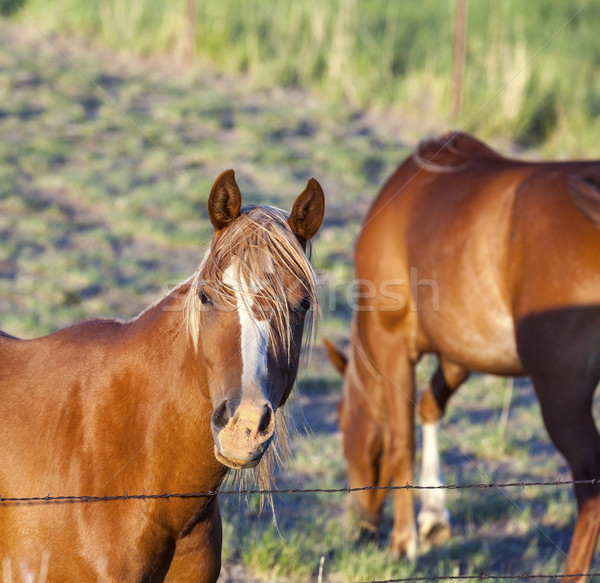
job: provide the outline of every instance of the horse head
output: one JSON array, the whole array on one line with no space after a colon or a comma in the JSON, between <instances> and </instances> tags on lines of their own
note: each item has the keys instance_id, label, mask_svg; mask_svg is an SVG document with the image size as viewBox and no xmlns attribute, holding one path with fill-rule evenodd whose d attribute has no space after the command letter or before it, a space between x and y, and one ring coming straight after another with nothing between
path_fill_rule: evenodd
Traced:
<instances>
[{"instance_id":1,"label":"horse head","mask_svg":"<svg viewBox=\"0 0 600 583\"><path fill-rule=\"evenodd\" d=\"M285 403L295 382L306 315L312 307L313 317L319 312L316 278L307 256L308 241L317 233L323 219L324 207L323 191L316 180L310 179L305 189L298 197L289 216L278 209L262 206L241 207L241 195L232 170L228 170L215 180L208 202L208 213L215 230L211 245L193 280L188 298L188 324L197 354L199 374L203 379L213 406L211 424L215 456L223 464L234 469L249 468L258 464L275 436L277 425L277 411Z\"/></svg>"},{"instance_id":2,"label":"horse head","mask_svg":"<svg viewBox=\"0 0 600 583\"><path fill-rule=\"evenodd\" d=\"M326 338L324 342L328 358L332 364L343 377L342 395L338 406L338 424L343 436L343 445L347 466L349 487L355 489L349 494L348 505L353 511L363 535L375 532L381 519L382 505L385 490L374 490L364 487L388 485L385 481L389 476L389 469L386 461L380 454L383 448L381 429L382 425L381 412L383 396L380 383L381 377L375 366L357 338L353 336L349 348L350 353L348 357Z\"/></svg>"}]
</instances>

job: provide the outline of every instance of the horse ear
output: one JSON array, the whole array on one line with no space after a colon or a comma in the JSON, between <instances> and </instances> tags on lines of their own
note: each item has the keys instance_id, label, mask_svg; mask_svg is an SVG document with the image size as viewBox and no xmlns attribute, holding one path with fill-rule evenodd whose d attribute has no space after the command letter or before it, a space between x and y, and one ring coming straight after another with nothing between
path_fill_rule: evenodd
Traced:
<instances>
[{"instance_id":1,"label":"horse ear","mask_svg":"<svg viewBox=\"0 0 600 583\"><path fill-rule=\"evenodd\" d=\"M211 190L208 202L208 212L211 222L216 230L220 230L226 227L235 219L240 215L241 205L241 195L240 190L235 180L235 174L233 170L229 169L222 173L215 181Z\"/></svg>"},{"instance_id":2,"label":"horse ear","mask_svg":"<svg viewBox=\"0 0 600 583\"><path fill-rule=\"evenodd\" d=\"M572 199L581 212L593 223L600 228L600 187L593 179L580 176L571 176L569 184L569 194Z\"/></svg>"},{"instance_id":3,"label":"horse ear","mask_svg":"<svg viewBox=\"0 0 600 583\"><path fill-rule=\"evenodd\" d=\"M340 352L328 339L323 339L327 354L330 361L337 370L343 375L345 371L347 364L347 357Z\"/></svg>"},{"instance_id":4,"label":"horse ear","mask_svg":"<svg viewBox=\"0 0 600 583\"><path fill-rule=\"evenodd\" d=\"M310 178L304 191L299 195L294 204L289 218L288 223L294 233L302 239L307 240L311 239L318 231L323 220L325 204L323 191L318 181L313 178Z\"/></svg>"}]
</instances>

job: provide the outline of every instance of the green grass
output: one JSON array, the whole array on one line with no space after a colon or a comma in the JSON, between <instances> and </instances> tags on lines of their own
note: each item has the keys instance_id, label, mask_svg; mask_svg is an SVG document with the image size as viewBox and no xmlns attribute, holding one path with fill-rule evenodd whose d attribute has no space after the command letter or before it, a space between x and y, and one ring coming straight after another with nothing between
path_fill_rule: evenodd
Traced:
<instances>
[{"instance_id":1,"label":"green grass","mask_svg":"<svg viewBox=\"0 0 600 583\"><path fill-rule=\"evenodd\" d=\"M222 72L247 75L255 87L289 86L314 89L333 102L395 108L420 120L448 118L450 99L455 1L451 0L413 0L393 3L386 0L303 0L249 0L241 4L236 0L210 0L197 3L196 53L198 61L214 63ZM502 136L527 146L544 147L554 155L597 153L598 113L600 109L600 86L588 81L595 77L600 51L600 39L595 31L600 11L598 3L540 0L530 3L508 0L501 2L471 2L468 8L468 32L462 114L451 122L484 136ZM29 0L15 18L33 22L45 33L62 32L91 36L110 47L123 48L146 54L168 54L180 61L185 50L185 1L167 3L156 0L111 0L101 3L65 0L49 3L38 0Z\"/></svg>"}]
</instances>

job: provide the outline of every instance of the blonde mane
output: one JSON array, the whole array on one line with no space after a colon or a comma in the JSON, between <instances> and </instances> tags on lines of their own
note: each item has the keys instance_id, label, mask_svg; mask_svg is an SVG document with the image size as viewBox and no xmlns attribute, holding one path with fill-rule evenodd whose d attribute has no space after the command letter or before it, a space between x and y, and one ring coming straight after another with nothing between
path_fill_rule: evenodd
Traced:
<instances>
[{"instance_id":1,"label":"blonde mane","mask_svg":"<svg viewBox=\"0 0 600 583\"><path fill-rule=\"evenodd\" d=\"M310 302L312 314L307 317L305 336L312 343L320 311L316 273L309 261L311 248L309 241L305 252L288 224L286 213L276 208L264 206L249 206L243 208L240 216L229 226L216 235L195 273L189 281L190 285L184 304L184 323L195 351L199 349L198 340L200 329L200 312L202 305L199 295L205 287L215 304L224 309L237 309L234 291L246 297L257 319L271 321L269 342L282 346L290 359L291 355L291 326L293 319L298 316L288 301L290 291ZM273 482L274 467L289 457L289 421L281 407L276 410L276 435L263 460L252 472L261 489L268 489ZM224 275L230 265L235 265L236 281L251 285L233 288ZM246 471L234 473L236 482L245 479ZM294 282L295 289L290 289L285 280Z\"/></svg>"},{"instance_id":2,"label":"blonde mane","mask_svg":"<svg viewBox=\"0 0 600 583\"><path fill-rule=\"evenodd\" d=\"M202 307L199 295L205 286L209 289L211 298L223 309L236 309L234 292L242 293L249 299L258 318L273 322L270 341L282 341L285 349L289 354L291 343L291 320L294 316L294 307L288 304L287 298L290 291L299 292L311 303L312 315L308 323L309 336L311 340L320 311L316 274L309 260L311 247L308 241L306 254L288 224L286 214L281 210L265 206L250 206L243 208L240 216L227 228L214 237L196 272L190 280L190 287L184 302L184 320L194 349L198 351L198 338L200 327L199 313ZM241 290L233 287L224 276L226 269L234 262L239 282L253 282L253 286L244 286ZM287 273L300 288L290 290L281 277Z\"/></svg>"}]
</instances>

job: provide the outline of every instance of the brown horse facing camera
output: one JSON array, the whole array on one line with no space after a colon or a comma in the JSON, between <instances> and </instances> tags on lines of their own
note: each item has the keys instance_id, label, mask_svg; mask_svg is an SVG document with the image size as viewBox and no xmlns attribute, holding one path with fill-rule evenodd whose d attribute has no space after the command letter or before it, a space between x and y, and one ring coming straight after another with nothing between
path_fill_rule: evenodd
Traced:
<instances>
[{"instance_id":1,"label":"brown horse facing camera","mask_svg":"<svg viewBox=\"0 0 600 583\"><path fill-rule=\"evenodd\" d=\"M34 340L20 340L0 333L0 492L4 498L65 495L115 495L217 491L229 468L239 469L257 466L281 426L280 412L295 382L306 311L318 309L315 275L305 253L307 243L317 232L323 219L324 199L320 185L313 178L295 202L290 217L275 208L260 206L241 207L241 195L231 169L217 179L208 198L208 213L216 232L196 274L130 321L100 320L84 322ZM128 500L86 503L0 503L0 552L5 576L45 571L48 581L154 582L158 581L215 582L220 572L221 522L217 497ZM267 458L256 469L268 478Z\"/></svg>"},{"instance_id":2,"label":"brown horse facing camera","mask_svg":"<svg viewBox=\"0 0 600 583\"><path fill-rule=\"evenodd\" d=\"M340 415L350 487L413 483L414 368L422 353L437 353L440 363L421 399L419 409L423 425L423 460L421 485L441 485L436 429L448 399L472 371L502 375L527 375L531 376L550 438L569 463L575 481L600 478L600 439L590 410L600 373L600 162L529 163L505 159L469 135L458 132L421 145L397 170L380 192L365 220L355 251L356 272L361 288L352 326L348 360L329 344L330 357L345 375ZM589 567L600 526L600 488L577 484L578 519L567 559L566 574L585 573ZM417 541L412 492L398 489L394 494L394 525L389 549L394 553L415 556ZM418 519L421 539L447 539L449 527L443 490L424 491ZM375 529L380 520L386 491L355 491L351 496L365 527Z\"/></svg>"}]
</instances>

